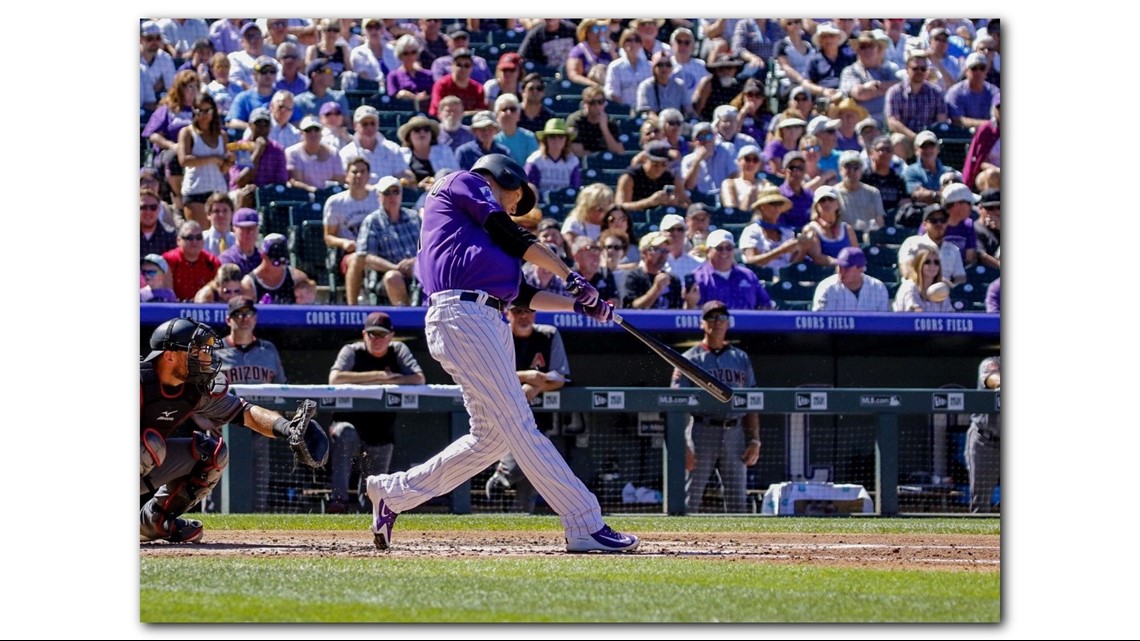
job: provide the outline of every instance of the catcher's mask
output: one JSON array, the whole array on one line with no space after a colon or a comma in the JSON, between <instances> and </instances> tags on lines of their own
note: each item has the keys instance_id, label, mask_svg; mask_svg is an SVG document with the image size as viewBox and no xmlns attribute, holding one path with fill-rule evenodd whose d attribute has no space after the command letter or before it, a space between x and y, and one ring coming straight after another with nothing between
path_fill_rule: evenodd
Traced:
<instances>
[{"instance_id":1,"label":"catcher's mask","mask_svg":"<svg viewBox=\"0 0 1140 641\"><path fill-rule=\"evenodd\" d=\"M221 362L213 354L213 350L218 342L218 337L208 325L184 318L175 318L160 324L153 332L149 342L152 352L143 360L148 361L154 360L165 351L185 351L187 355L188 376L187 382L207 389L212 383L220 368ZM204 353L210 356L209 362L205 364L201 358Z\"/></svg>"}]
</instances>

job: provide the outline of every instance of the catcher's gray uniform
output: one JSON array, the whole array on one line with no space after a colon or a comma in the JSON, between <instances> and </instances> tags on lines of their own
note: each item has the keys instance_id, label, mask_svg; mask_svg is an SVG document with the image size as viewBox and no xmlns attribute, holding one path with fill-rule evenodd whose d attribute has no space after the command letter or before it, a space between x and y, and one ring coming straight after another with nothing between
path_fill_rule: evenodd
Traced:
<instances>
[{"instance_id":1,"label":"catcher's gray uniform","mask_svg":"<svg viewBox=\"0 0 1140 641\"><path fill-rule=\"evenodd\" d=\"M995 488L1000 483L1000 460L1001 416L999 412L994 414L971 414L971 427L967 431L965 458L969 474L970 492L970 507L972 512L990 512L995 510L992 499ZM1000 356L983 359L978 370L978 389L987 389L986 378L995 373L1000 378L1001 369Z\"/></svg>"},{"instance_id":2,"label":"catcher's gray uniform","mask_svg":"<svg viewBox=\"0 0 1140 641\"><path fill-rule=\"evenodd\" d=\"M742 459L747 443L744 426L744 411L710 414L692 414L686 433L687 439L696 454L696 463L686 482L686 506L689 513L699 513L705 488L714 469L719 471L724 489L725 512L746 512L746 466ZM755 387L755 376L748 354L729 344L719 354L711 350L704 342L687 350L683 356L729 386L734 388ZM675 368L671 386L675 388L693 388L697 386Z\"/></svg>"}]
</instances>

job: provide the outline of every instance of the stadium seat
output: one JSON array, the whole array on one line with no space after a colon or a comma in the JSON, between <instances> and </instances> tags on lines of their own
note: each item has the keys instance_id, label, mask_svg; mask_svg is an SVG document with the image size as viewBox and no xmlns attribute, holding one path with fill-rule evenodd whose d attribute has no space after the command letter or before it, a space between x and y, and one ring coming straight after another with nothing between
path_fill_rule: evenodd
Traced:
<instances>
[{"instance_id":1,"label":"stadium seat","mask_svg":"<svg viewBox=\"0 0 1140 641\"><path fill-rule=\"evenodd\" d=\"M690 198L693 203L701 203L711 208L715 209L720 207L719 194L715 192L711 193L703 193L694 190L690 192Z\"/></svg>"},{"instance_id":2,"label":"stadium seat","mask_svg":"<svg viewBox=\"0 0 1140 641\"><path fill-rule=\"evenodd\" d=\"M791 309L784 303L795 301L808 302L809 304L813 297L816 289L815 285L804 284L786 280L781 280L765 287L771 297L777 304L779 309Z\"/></svg>"},{"instance_id":3,"label":"stadium seat","mask_svg":"<svg viewBox=\"0 0 1140 641\"><path fill-rule=\"evenodd\" d=\"M779 282L803 282L817 283L821 280L835 273L835 268L831 266L821 266L802 261L797 263L780 268L778 272Z\"/></svg>"},{"instance_id":4,"label":"stadium seat","mask_svg":"<svg viewBox=\"0 0 1140 641\"><path fill-rule=\"evenodd\" d=\"M306 221L316 221L321 222L323 219L323 204L314 202L312 203L299 203L291 208L290 225L299 225Z\"/></svg>"},{"instance_id":5,"label":"stadium seat","mask_svg":"<svg viewBox=\"0 0 1140 641\"><path fill-rule=\"evenodd\" d=\"M530 60L523 60L523 75L531 73L537 73L543 77L546 81L550 82L555 79L559 71L558 67L543 65Z\"/></svg>"},{"instance_id":6,"label":"stadium seat","mask_svg":"<svg viewBox=\"0 0 1140 641\"><path fill-rule=\"evenodd\" d=\"M313 201L320 204L323 206L324 202L331 196L344 190L346 188L342 185L334 185L318 189L313 195Z\"/></svg>"},{"instance_id":7,"label":"stadium seat","mask_svg":"<svg viewBox=\"0 0 1140 641\"><path fill-rule=\"evenodd\" d=\"M495 45L513 44L517 47L520 44L525 33L512 30L497 30L488 32L488 42Z\"/></svg>"},{"instance_id":8,"label":"stadium seat","mask_svg":"<svg viewBox=\"0 0 1140 641\"><path fill-rule=\"evenodd\" d=\"M380 95L374 101L369 99L369 104L371 104L381 111L392 111L415 112L415 103L407 100L398 100L386 95Z\"/></svg>"},{"instance_id":9,"label":"stadium seat","mask_svg":"<svg viewBox=\"0 0 1140 641\"><path fill-rule=\"evenodd\" d=\"M290 245L293 256L293 265L305 273L318 284L328 281L328 269L326 263L328 249L324 241L324 229L320 221L307 220L299 225L290 225Z\"/></svg>"},{"instance_id":10,"label":"stadium seat","mask_svg":"<svg viewBox=\"0 0 1140 641\"><path fill-rule=\"evenodd\" d=\"M744 267L750 269L762 281L770 284L766 287L770 289L775 278L775 273L772 268L764 266L759 266L746 263L742 263Z\"/></svg>"},{"instance_id":11,"label":"stadium seat","mask_svg":"<svg viewBox=\"0 0 1140 641\"><path fill-rule=\"evenodd\" d=\"M635 154L630 152L623 154L614 154L608 151L593 154L587 157L586 162L587 167L591 169L604 170L616 169L625 170L630 166L630 162Z\"/></svg>"},{"instance_id":12,"label":"stadium seat","mask_svg":"<svg viewBox=\"0 0 1140 641\"><path fill-rule=\"evenodd\" d=\"M544 104L561 117L567 117L572 113L581 109L581 95L558 95L552 98L548 97L543 100Z\"/></svg>"},{"instance_id":13,"label":"stadium seat","mask_svg":"<svg viewBox=\"0 0 1140 641\"><path fill-rule=\"evenodd\" d=\"M260 229L262 236L274 233L288 234L291 225L292 209L296 206L304 206L310 204L306 202L281 200L282 201L271 201L266 206L258 207L261 220Z\"/></svg>"},{"instance_id":14,"label":"stadium seat","mask_svg":"<svg viewBox=\"0 0 1140 641\"><path fill-rule=\"evenodd\" d=\"M605 112L610 115L631 116L632 114L631 106L611 101L607 101L605 108Z\"/></svg>"},{"instance_id":15,"label":"stadium seat","mask_svg":"<svg viewBox=\"0 0 1140 641\"><path fill-rule=\"evenodd\" d=\"M897 267L897 251L887 246L876 245L872 244L866 244L861 247L866 257L868 265L874 265L885 266L893 268Z\"/></svg>"},{"instance_id":16,"label":"stadium seat","mask_svg":"<svg viewBox=\"0 0 1140 641\"><path fill-rule=\"evenodd\" d=\"M727 224L745 223L746 224L751 222L751 211L727 207L712 210L710 220L711 223L719 226Z\"/></svg>"},{"instance_id":17,"label":"stadium seat","mask_svg":"<svg viewBox=\"0 0 1140 641\"><path fill-rule=\"evenodd\" d=\"M573 97L580 101L581 95L585 87L572 82L564 78L546 83L545 95L548 97L561 96Z\"/></svg>"},{"instance_id":18,"label":"stadium seat","mask_svg":"<svg viewBox=\"0 0 1140 641\"><path fill-rule=\"evenodd\" d=\"M553 205L558 205L572 208L577 198L578 191L572 188L551 191L547 195L547 203Z\"/></svg>"},{"instance_id":19,"label":"stadium seat","mask_svg":"<svg viewBox=\"0 0 1140 641\"><path fill-rule=\"evenodd\" d=\"M256 192L256 207L260 208L274 201L287 201L312 202L311 194L308 190L290 187L280 184L272 184L259 187Z\"/></svg>"},{"instance_id":20,"label":"stadium seat","mask_svg":"<svg viewBox=\"0 0 1140 641\"><path fill-rule=\"evenodd\" d=\"M908 237L914 233L908 228L892 226L888 226L872 231L868 235L868 243L880 246L893 246L896 248Z\"/></svg>"},{"instance_id":21,"label":"stadium seat","mask_svg":"<svg viewBox=\"0 0 1140 641\"><path fill-rule=\"evenodd\" d=\"M955 300L961 300L970 303L977 302L984 303L987 289L988 288L984 285L967 282L951 289L951 298Z\"/></svg>"},{"instance_id":22,"label":"stadium seat","mask_svg":"<svg viewBox=\"0 0 1140 641\"><path fill-rule=\"evenodd\" d=\"M1000 276L1000 271L996 269L979 264L966 269L967 281L981 286L983 289Z\"/></svg>"},{"instance_id":23,"label":"stadium seat","mask_svg":"<svg viewBox=\"0 0 1140 641\"><path fill-rule=\"evenodd\" d=\"M869 262L865 270L865 274L873 277L881 281L885 284L898 281L898 273L896 268L892 266L877 264L872 264Z\"/></svg>"}]
</instances>

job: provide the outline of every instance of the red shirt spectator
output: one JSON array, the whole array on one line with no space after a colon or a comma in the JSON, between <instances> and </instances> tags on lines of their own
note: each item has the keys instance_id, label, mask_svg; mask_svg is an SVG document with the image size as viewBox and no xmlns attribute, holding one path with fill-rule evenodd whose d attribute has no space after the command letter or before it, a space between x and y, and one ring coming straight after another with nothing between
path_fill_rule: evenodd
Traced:
<instances>
[{"instance_id":1,"label":"red shirt spectator","mask_svg":"<svg viewBox=\"0 0 1140 641\"><path fill-rule=\"evenodd\" d=\"M179 228L178 247L164 253L162 257L167 261L173 282L171 286L179 301L192 301L197 291L213 279L221 264L218 258L204 249L204 240L201 227L197 222L187 221Z\"/></svg>"},{"instance_id":2,"label":"red shirt spectator","mask_svg":"<svg viewBox=\"0 0 1140 641\"><path fill-rule=\"evenodd\" d=\"M438 117L438 105L443 98L452 95L460 97L465 112L470 112L487 109L484 93L482 84L470 78L473 65L471 51L464 49L458 49L452 53L453 64L450 74L441 78L433 84L429 113L433 117Z\"/></svg>"}]
</instances>

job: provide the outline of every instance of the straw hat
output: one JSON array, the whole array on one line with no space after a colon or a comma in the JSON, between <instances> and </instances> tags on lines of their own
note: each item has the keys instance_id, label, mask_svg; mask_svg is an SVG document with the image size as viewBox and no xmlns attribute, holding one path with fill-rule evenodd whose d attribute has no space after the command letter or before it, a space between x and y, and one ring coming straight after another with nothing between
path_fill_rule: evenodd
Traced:
<instances>
[{"instance_id":1,"label":"straw hat","mask_svg":"<svg viewBox=\"0 0 1140 641\"><path fill-rule=\"evenodd\" d=\"M760 191L759 195L751 207L754 210L758 210L762 204L775 204L779 205L779 213L783 213L791 209L792 205L791 201L782 194L777 187L766 187Z\"/></svg>"}]
</instances>

